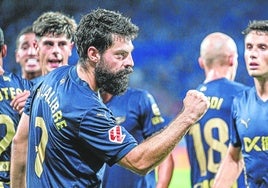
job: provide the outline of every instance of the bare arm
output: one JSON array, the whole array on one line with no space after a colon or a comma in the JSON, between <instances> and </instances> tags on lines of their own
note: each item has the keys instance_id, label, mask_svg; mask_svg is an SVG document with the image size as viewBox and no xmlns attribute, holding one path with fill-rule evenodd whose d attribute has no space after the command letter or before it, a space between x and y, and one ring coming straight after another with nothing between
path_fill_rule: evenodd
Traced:
<instances>
[{"instance_id":1,"label":"bare arm","mask_svg":"<svg viewBox=\"0 0 268 188\"><path fill-rule=\"evenodd\" d=\"M11 187L14 188L25 188L26 186L26 165L27 159L28 141L29 121L29 116L23 113L19 123L17 131L13 139L11 153L11 168L10 172L11 182Z\"/></svg>"},{"instance_id":2,"label":"bare arm","mask_svg":"<svg viewBox=\"0 0 268 188\"><path fill-rule=\"evenodd\" d=\"M139 174L144 175L154 168L160 164L163 160L174 148L183 137L192 125L201 118L208 109L209 103L206 97L200 92L194 90L190 90L187 94L184 100L184 108L180 114L171 122L169 126L159 133L147 139L136 147L134 148L125 156L119 161L119 164Z\"/></svg>"},{"instance_id":3,"label":"bare arm","mask_svg":"<svg viewBox=\"0 0 268 188\"><path fill-rule=\"evenodd\" d=\"M172 178L174 167L174 161L172 153L170 153L167 157L158 167L158 180L156 188L168 188L171 180Z\"/></svg>"},{"instance_id":4,"label":"bare arm","mask_svg":"<svg viewBox=\"0 0 268 188\"><path fill-rule=\"evenodd\" d=\"M229 188L234 184L236 180L239 176L242 170L244 165L242 157L240 148L237 148L231 145L230 145L227 152L226 156L223 160L216 175L214 183L213 188Z\"/></svg>"}]
</instances>

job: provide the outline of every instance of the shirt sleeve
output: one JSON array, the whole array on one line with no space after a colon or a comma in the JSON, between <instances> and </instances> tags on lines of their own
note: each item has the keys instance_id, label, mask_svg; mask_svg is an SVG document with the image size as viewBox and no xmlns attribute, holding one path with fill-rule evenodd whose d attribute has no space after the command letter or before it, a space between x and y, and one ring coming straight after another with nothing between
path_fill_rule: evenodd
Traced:
<instances>
[{"instance_id":1,"label":"shirt sleeve","mask_svg":"<svg viewBox=\"0 0 268 188\"><path fill-rule=\"evenodd\" d=\"M115 120L110 111L106 107L100 108L96 107L87 112L83 118L82 122L80 126L79 135L80 138L83 139L94 153L104 161L110 165L111 165L117 162L132 149L137 145L136 140L126 131L124 127L115 124Z\"/></svg>"},{"instance_id":2,"label":"shirt sleeve","mask_svg":"<svg viewBox=\"0 0 268 188\"><path fill-rule=\"evenodd\" d=\"M231 142L234 147L241 147L241 143L237 129L236 123L237 115L237 111L236 107L237 102L236 97L233 101L233 103L231 109L230 127L230 144Z\"/></svg>"},{"instance_id":3,"label":"shirt sleeve","mask_svg":"<svg viewBox=\"0 0 268 188\"><path fill-rule=\"evenodd\" d=\"M144 122L140 123L143 125L143 130L145 137L148 137L164 128L168 124L167 120L164 119L159 108L158 103L157 105L155 98L147 91L143 91L141 97L139 104L141 111L141 115L143 116L139 119Z\"/></svg>"}]
</instances>

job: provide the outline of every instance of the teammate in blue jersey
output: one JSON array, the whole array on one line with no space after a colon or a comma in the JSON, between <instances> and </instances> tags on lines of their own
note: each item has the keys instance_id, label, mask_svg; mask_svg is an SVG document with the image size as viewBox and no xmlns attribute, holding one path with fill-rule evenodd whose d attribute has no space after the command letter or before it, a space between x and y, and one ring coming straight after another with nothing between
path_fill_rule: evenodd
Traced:
<instances>
[{"instance_id":1,"label":"teammate in blue jersey","mask_svg":"<svg viewBox=\"0 0 268 188\"><path fill-rule=\"evenodd\" d=\"M268 137L268 101L268 38L268 20L251 21L247 28L242 32L245 36L245 47L244 56L248 73L254 79L254 87L244 91L238 96L234 100L232 107L232 114L231 122L232 126L231 143L228 149L228 152L220 167L215 180L215 187L227 187L235 181L243 167L243 161L245 166L245 176L247 187L254 188L268 188L268 167L267 163L268 157L268 149L267 145ZM242 151L242 158L239 151Z\"/></svg>"},{"instance_id":2,"label":"teammate in blue jersey","mask_svg":"<svg viewBox=\"0 0 268 188\"><path fill-rule=\"evenodd\" d=\"M49 11L42 14L34 21L32 27L22 30L18 37L17 41L16 60L19 61L22 68L22 76L27 79L32 78L30 82L36 83L43 79L44 76L58 67L68 65L68 60L72 53L73 43L73 36L77 26L76 21L72 18L62 13L58 12L53 12ZM18 95L12 100L11 105L21 113L22 113L26 100L30 94L29 90L23 92ZM34 62L39 59L40 69L42 73L36 72L33 66Z\"/></svg>"},{"instance_id":3,"label":"teammate in blue jersey","mask_svg":"<svg viewBox=\"0 0 268 188\"><path fill-rule=\"evenodd\" d=\"M154 98L148 91L139 89L130 88L123 94L118 96L114 96L106 92L101 92L102 99L106 105L112 112L116 119L116 123L122 126L140 143L158 131L164 128L168 123L162 116L157 104ZM112 188L110 187L123 188L127 187L136 188L161 188L159 187L167 188L171 180L174 167L174 163L172 155L170 155L159 165L158 172L158 182L156 182L156 175L154 170L149 173L145 176L141 176L130 171L118 165L110 166L106 165L103 181L102 188Z\"/></svg>"},{"instance_id":4,"label":"teammate in blue jersey","mask_svg":"<svg viewBox=\"0 0 268 188\"><path fill-rule=\"evenodd\" d=\"M141 175L145 175L161 163L165 158L170 153L192 125L205 113L209 105L207 98L200 92L193 90L186 93L183 111L162 131L138 145L136 140L121 126L117 124L115 119L111 112L100 98L99 89L115 95L122 93L127 89L129 75L133 70L134 63L131 55L134 47L131 41L138 35L138 27L131 22L129 18L122 16L120 13L103 9L96 9L82 17L75 35L75 42L79 56L79 60L76 66L62 66L49 73L39 84L35 85L36 89L31 94L27 101L24 112L20 120L16 136L13 140L14 161L18 160L17 165L12 165L13 175L11 181L13 187L90 187L100 187L102 178L100 171L105 163L112 165L117 163Z\"/></svg>"},{"instance_id":5,"label":"teammate in blue jersey","mask_svg":"<svg viewBox=\"0 0 268 188\"><path fill-rule=\"evenodd\" d=\"M216 32L208 35L204 38L201 44L200 49L199 65L204 70L205 76L205 81L196 88L205 94L208 98L210 102L210 107L206 114L198 121L196 125L192 127L186 136L187 149L191 168L191 183L193 188L197 188L201 187L206 188L212 187L215 176L220 164L226 153L229 144L230 120L231 107L234 96L247 87L240 83L234 81L238 65L237 56L238 58L237 47L233 39L224 33ZM245 185L242 177L241 177L239 186L236 184L232 187L242 187Z\"/></svg>"},{"instance_id":6,"label":"teammate in blue jersey","mask_svg":"<svg viewBox=\"0 0 268 188\"><path fill-rule=\"evenodd\" d=\"M24 28L23 28L18 35L16 41L16 49L15 53L16 61L20 66L21 68L21 74L22 78L29 80L31 80L37 77L41 76L42 72L41 71L41 67L38 56L36 48L36 36L32 28L32 26L28 26Z\"/></svg>"},{"instance_id":7,"label":"teammate in blue jersey","mask_svg":"<svg viewBox=\"0 0 268 188\"><path fill-rule=\"evenodd\" d=\"M12 108L10 104L11 100L16 96L16 94L20 93L26 89L30 89L30 84L26 80L22 80L19 76L8 72L3 69L3 59L7 53L7 46L4 42L4 35L2 30L0 27L0 126L0 168L0 187L5 187L3 188L9 187L10 179L10 163L11 145L12 139L15 134L20 117L19 113Z\"/></svg>"}]
</instances>

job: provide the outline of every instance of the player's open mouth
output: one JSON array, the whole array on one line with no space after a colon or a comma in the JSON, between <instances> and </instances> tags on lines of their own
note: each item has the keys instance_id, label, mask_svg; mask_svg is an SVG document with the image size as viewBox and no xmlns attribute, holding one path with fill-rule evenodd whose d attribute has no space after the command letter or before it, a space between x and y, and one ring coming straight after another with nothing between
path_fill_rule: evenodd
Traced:
<instances>
[{"instance_id":1,"label":"player's open mouth","mask_svg":"<svg viewBox=\"0 0 268 188\"><path fill-rule=\"evenodd\" d=\"M28 59L27 62L27 66L36 66L37 63L38 65L38 60L36 59L30 58L32 59Z\"/></svg>"},{"instance_id":2,"label":"player's open mouth","mask_svg":"<svg viewBox=\"0 0 268 188\"><path fill-rule=\"evenodd\" d=\"M48 65L52 68L56 68L59 67L62 63L62 61L58 60L51 60L47 62L50 64Z\"/></svg>"}]
</instances>

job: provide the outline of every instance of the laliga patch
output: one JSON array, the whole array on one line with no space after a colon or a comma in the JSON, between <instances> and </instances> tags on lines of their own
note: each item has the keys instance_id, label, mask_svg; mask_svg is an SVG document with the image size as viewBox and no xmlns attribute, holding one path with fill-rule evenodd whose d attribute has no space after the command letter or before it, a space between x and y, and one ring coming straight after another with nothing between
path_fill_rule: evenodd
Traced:
<instances>
[{"instance_id":1,"label":"laliga patch","mask_svg":"<svg viewBox=\"0 0 268 188\"><path fill-rule=\"evenodd\" d=\"M121 126L117 125L118 126L115 126L109 130L109 139L110 141L116 143L120 143L120 145L123 141L126 135L124 135L122 134L122 130Z\"/></svg>"}]
</instances>

